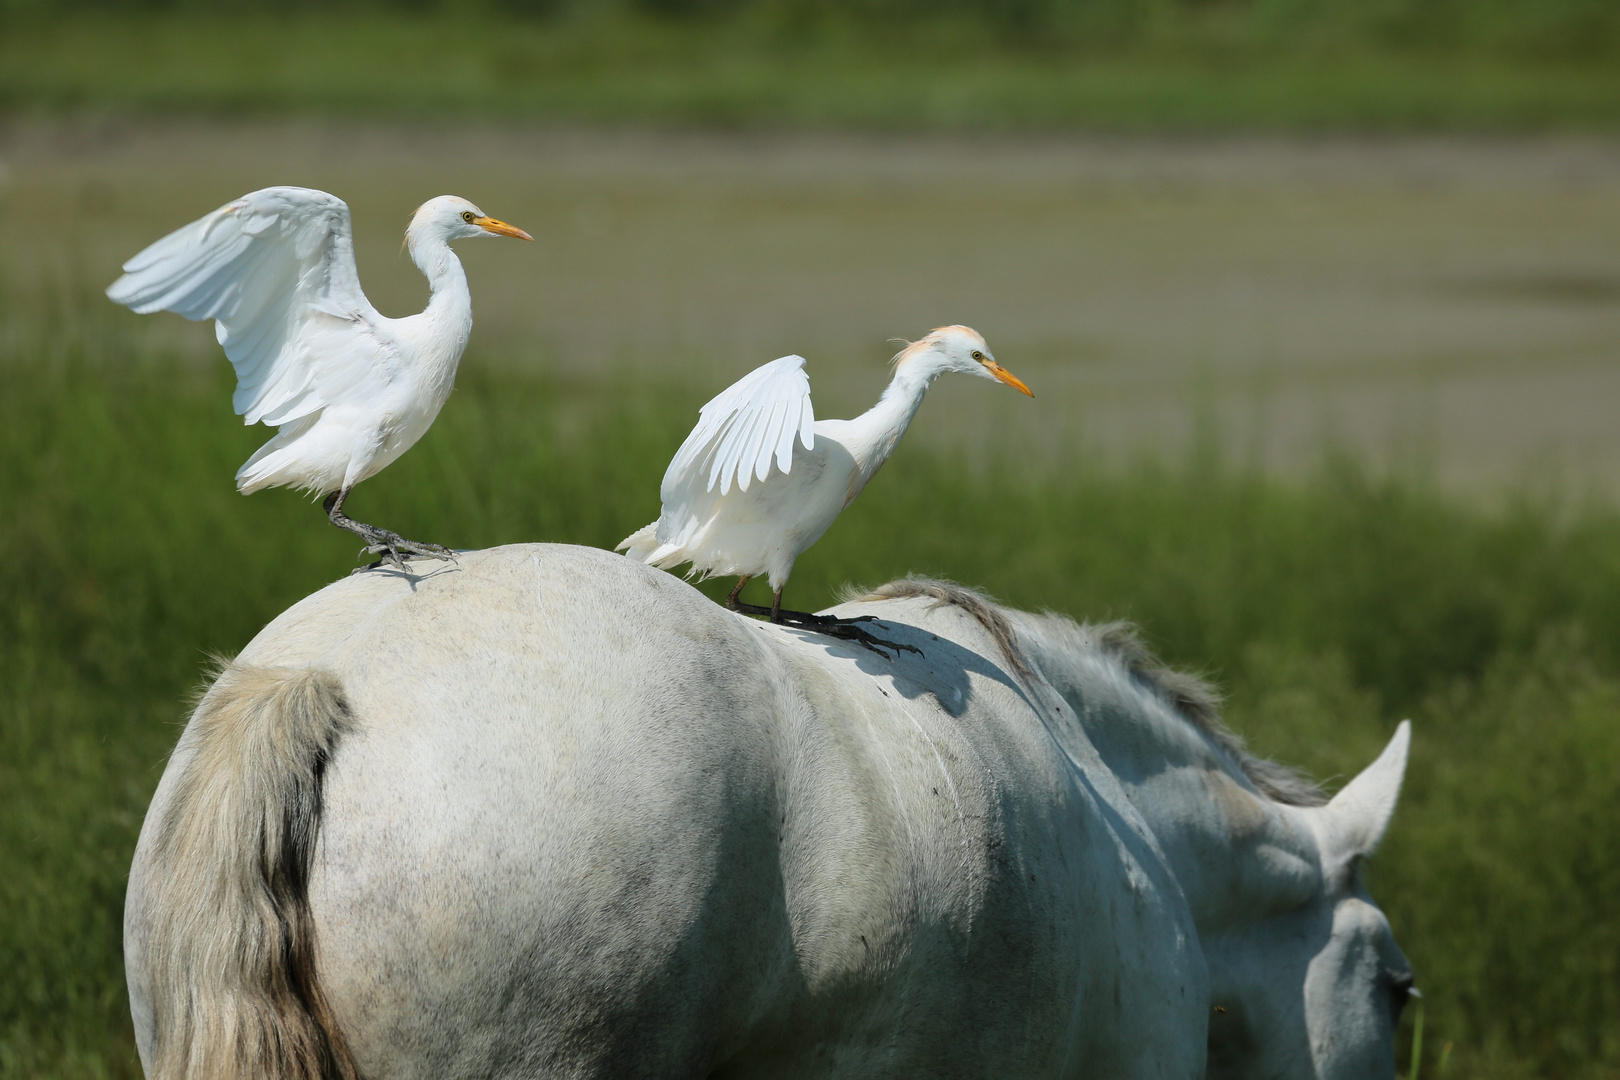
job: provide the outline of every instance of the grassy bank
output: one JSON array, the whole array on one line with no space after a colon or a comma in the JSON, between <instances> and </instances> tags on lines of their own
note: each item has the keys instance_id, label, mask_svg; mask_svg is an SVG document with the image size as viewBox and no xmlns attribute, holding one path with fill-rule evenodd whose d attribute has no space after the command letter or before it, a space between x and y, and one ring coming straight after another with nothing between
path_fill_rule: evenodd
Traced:
<instances>
[{"instance_id":1,"label":"grassy bank","mask_svg":"<svg viewBox=\"0 0 1620 1080\"><path fill-rule=\"evenodd\" d=\"M927 18L819 15L784 4L723 5L704 17L669 17L631 7L583 4L572 17L528 18L474 4L393 12L375 7L169 6L132 12L124 5L13 4L0 6L0 109L15 112L223 115L335 112L365 116L520 118L564 121L916 129L1341 130L1612 128L1620 117L1620 33L1601 17L1583 37L1576 14L1543 20L1556 30L1458 19L1455 33L1372 18L1265 16L1261 5L1117 4L1121 17L1106 27L1075 19L1012 23L969 6Z\"/></svg>"},{"instance_id":2,"label":"grassy bank","mask_svg":"<svg viewBox=\"0 0 1620 1080\"><path fill-rule=\"evenodd\" d=\"M1229 718L1257 747L1330 778L1347 776L1371 759L1399 717L1414 717L1417 737L1405 798L1372 880L1427 994L1427 1070L1449 1041L1454 1076L1608 1078L1620 1067L1620 821L1620 518L1609 508L1521 504L1489 514L1404 483L1374 481L1351 465L1329 466L1301 485L1230 472L1203 453L1187 465L1027 478L1005 464L972 468L904 446L870 491L799 564L790 589L796 604L820 606L845 582L873 583L916 570L984 586L1013 603L1093 618L1134 617L1168 658L1211 674L1231 693ZM22 1077L136 1076L119 956L122 887L139 822L208 651L235 652L280 609L350 569L355 546L290 493L237 497L229 477L263 435L233 423L223 363L200 372L131 352L91 309L50 328L0 321L0 717L0 1075ZM658 477L700 403L686 388L627 390L507 374L475 355L440 421L416 449L357 493L353 512L410 534L467 547L540 539L608 546L655 515Z\"/></svg>"}]
</instances>

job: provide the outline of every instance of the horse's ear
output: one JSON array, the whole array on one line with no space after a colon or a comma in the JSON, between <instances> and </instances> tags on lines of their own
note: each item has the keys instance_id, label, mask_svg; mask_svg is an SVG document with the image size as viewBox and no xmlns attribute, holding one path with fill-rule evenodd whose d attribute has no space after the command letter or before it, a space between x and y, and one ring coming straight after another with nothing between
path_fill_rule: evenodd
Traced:
<instances>
[{"instance_id":1,"label":"horse's ear","mask_svg":"<svg viewBox=\"0 0 1620 1080\"><path fill-rule=\"evenodd\" d=\"M1389 743L1379 757L1345 786L1319 813L1318 831L1324 864L1342 863L1353 858L1372 855L1386 832L1397 804L1407 762L1410 739L1410 721L1403 720Z\"/></svg>"}]
</instances>

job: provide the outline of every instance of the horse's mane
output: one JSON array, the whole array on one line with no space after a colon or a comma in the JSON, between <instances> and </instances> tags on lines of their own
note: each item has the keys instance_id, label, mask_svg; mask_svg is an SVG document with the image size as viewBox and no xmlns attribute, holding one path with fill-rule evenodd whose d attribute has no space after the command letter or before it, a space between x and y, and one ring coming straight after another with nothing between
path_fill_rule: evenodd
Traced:
<instances>
[{"instance_id":1,"label":"horse's mane","mask_svg":"<svg viewBox=\"0 0 1620 1080\"><path fill-rule=\"evenodd\" d=\"M1100 624L1080 624L1064 616L1049 612L1039 616L1023 616L1039 620L1041 632L1060 648L1101 653L1123 666L1133 678L1164 700L1175 712L1209 737L1239 768L1260 792L1276 802L1298 806L1321 806L1329 800L1320 786L1293 768L1252 753L1220 717L1221 695L1209 682L1193 674L1172 669L1151 653L1135 624L1123 620ZM990 635L1013 670L1025 679L1035 674L1007 610L983 593L948 581L910 575L846 600L856 602L925 597L935 600L934 606L955 606L976 620Z\"/></svg>"}]
</instances>

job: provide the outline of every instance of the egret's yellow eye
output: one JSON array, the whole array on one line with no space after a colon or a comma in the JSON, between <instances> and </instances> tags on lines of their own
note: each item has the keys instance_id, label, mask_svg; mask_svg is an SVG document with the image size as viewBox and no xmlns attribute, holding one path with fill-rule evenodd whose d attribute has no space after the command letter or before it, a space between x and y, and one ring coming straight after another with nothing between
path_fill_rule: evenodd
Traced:
<instances>
[{"instance_id":1,"label":"egret's yellow eye","mask_svg":"<svg viewBox=\"0 0 1620 1080\"><path fill-rule=\"evenodd\" d=\"M974 350L971 355L973 359L982 363L986 359L982 351Z\"/></svg>"},{"instance_id":2,"label":"egret's yellow eye","mask_svg":"<svg viewBox=\"0 0 1620 1080\"><path fill-rule=\"evenodd\" d=\"M475 214L470 211L464 211L461 216L466 223L473 223L475 220Z\"/></svg>"}]
</instances>

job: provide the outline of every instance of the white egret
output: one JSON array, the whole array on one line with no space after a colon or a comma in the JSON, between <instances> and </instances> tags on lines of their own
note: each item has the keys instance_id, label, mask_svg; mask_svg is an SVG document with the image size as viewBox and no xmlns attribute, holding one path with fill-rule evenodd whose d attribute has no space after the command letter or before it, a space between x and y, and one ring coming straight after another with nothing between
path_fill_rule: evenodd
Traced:
<instances>
[{"instance_id":1,"label":"white egret","mask_svg":"<svg viewBox=\"0 0 1620 1080\"><path fill-rule=\"evenodd\" d=\"M894 377L875 406L853 420L814 420L804 357L789 355L757 368L704 405L697 425L679 449L662 479L662 516L617 545L630 557L666 570L689 562L694 576L738 575L738 581L725 602L730 609L870 643L876 640L841 619L782 609L782 593L796 558L816 542L891 455L935 377L948 372L961 372L1001 381L1033 397L1027 386L997 363L981 335L964 325L937 328L896 355ZM769 609L738 601L743 585L760 573L768 576L774 599Z\"/></svg>"},{"instance_id":2,"label":"white egret","mask_svg":"<svg viewBox=\"0 0 1620 1080\"><path fill-rule=\"evenodd\" d=\"M403 554L450 558L449 548L414 541L345 516L343 505L353 487L393 462L427 431L449 394L472 327L471 299L463 267L448 245L451 240L496 235L532 239L525 231L489 217L466 199L440 195L417 209L406 231L406 246L431 285L431 299L422 313L399 319L383 317L366 298L358 280L349 210L343 201L323 191L294 187L270 187L248 194L161 239L123 265L124 274L106 290L110 298L142 314L166 309L193 320L215 319L217 338L238 374L233 406L246 424L262 423L280 430L236 472L237 489L246 495L276 485L324 495L323 506L333 524L361 536L370 552L404 568Z\"/></svg>"}]
</instances>

